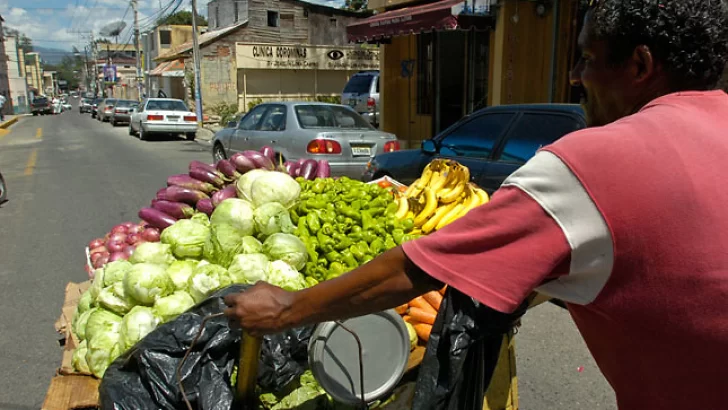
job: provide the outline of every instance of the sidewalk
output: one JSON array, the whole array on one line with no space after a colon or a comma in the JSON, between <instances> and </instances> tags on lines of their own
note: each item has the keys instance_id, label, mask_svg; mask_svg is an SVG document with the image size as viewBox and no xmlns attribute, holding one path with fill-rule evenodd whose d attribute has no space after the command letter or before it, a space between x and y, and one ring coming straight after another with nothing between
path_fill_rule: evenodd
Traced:
<instances>
[{"instance_id":1,"label":"sidewalk","mask_svg":"<svg viewBox=\"0 0 728 410\"><path fill-rule=\"evenodd\" d=\"M24 116L22 115L5 115L5 120L0 123L0 129L7 129L18 121L20 117Z\"/></svg>"},{"instance_id":2,"label":"sidewalk","mask_svg":"<svg viewBox=\"0 0 728 410\"><path fill-rule=\"evenodd\" d=\"M202 145L206 145L207 146L211 145L211 142L214 137L215 133L221 129L223 129L216 125L210 126L211 125L206 125L201 128L199 128L197 132L195 141Z\"/></svg>"}]
</instances>

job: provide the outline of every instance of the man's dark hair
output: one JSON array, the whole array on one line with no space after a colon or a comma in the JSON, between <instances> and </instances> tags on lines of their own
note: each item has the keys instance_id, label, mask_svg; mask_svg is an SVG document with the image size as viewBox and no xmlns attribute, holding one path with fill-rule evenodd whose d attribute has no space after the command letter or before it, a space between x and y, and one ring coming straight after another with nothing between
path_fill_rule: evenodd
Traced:
<instances>
[{"instance_id":1,"label":"man's dark hair","mask_svg":"<svg viewBox=\"0 0 728 410\"><path fill-rule=\"evenodd\" d=\"M591 20L595 36L606 41L611 53L610 60L616 64L624 62L640 44L648 46L654 57L670 77L671 84L677 91L690 89L701 90L714 89L723 74L728 56L728 5L725 0L597 0L591 9Z\"/></svg>"}]
</instances>

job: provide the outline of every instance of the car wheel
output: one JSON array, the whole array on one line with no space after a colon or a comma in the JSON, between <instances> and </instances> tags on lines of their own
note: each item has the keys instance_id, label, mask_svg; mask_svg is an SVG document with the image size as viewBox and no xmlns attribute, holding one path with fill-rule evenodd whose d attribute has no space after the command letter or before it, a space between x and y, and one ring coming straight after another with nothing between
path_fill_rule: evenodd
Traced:
<instances>
[{"instance_id":1,"label":"car wheel","mask_svg":"<svg viewBox=\"0 0 728 410\"><path fill-rule=\"evenodd\" d=\"M33 116L37 116L39 114L37 112L33 112L32 114Z\"/></svg>"},{"instance_id":2,"label":"car wheel","mask_svg":"<svg viewBox=\"0 0 728 410\"><path fill-rule=\"evenodd\" d=\"M148 137L145 132L142 126L140 126L138 133L138 135L139 139L143 141L148 139Z\"/></svg>"},{"instance_id":3,"label":"car wheel","mask_svg":"<svg viewBox=\"0 0 728 410\"><path fill-rule=\"evenodd\" d=\"M116 127L116 123L114 119L112 118L108 120L110 121L109 122L112 127Z\"/></svg>"},{"instance_id":4,"label":"car wheel","mask_svg":"<svg viewBox=\"0 0 728 410\"><path fill-rule=\"evenodd\" d=\"M213 150L213 158L214 162L217 162L224 159L227 159L224 149L221 143L220 144L219 142L214 145Z\"/></svg>"},{"instance_id":5,"label":"car wheel","mask_svg":"<svg viewBox=\"0 0 728 410\"><path fill-rule=\"evenodd\" d=\"M131 125L131 123L129 123L128 129L128 133L130 136L134 136L135 134L133 129Z\"/></svg>"},{"instance_id":6,"label":"car wheel","mask_svg":"<svg viewBox=\"0 0 728 410\"><path fill-rule=\"evenodd\" d=\"M190 133L186 133L185 136L188 141L194 141L196 137L196 133L192 132Z\"/></svg>"}]
</instances>

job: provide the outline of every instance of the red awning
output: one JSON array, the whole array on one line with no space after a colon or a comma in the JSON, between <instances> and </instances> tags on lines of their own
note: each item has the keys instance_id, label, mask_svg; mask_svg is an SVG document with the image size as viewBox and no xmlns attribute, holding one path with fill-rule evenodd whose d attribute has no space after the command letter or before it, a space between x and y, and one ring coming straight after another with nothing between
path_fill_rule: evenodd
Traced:
<instances>
[{"instance_id":1,"label":"red awning","mask_svg":"<svg viewBox=\"0 0 728 410\"><path fill-rule=\"evenodd\" d=\"M467 6L465 0L442 0L431 3L389 11L371 17L347 26L348 41L361 43L400 35L405 35L435 30L449 30L459 28L461 25L459 13Z\"/></svg>"}]
</instances>

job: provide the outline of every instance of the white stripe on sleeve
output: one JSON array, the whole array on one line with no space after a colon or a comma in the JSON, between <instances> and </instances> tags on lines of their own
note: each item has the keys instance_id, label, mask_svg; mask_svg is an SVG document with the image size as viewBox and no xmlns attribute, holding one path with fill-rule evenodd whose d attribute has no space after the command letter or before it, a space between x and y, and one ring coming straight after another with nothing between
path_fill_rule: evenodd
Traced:
<instances>
[{"instance_id":1,"label":"white stripe on sleeve","mask_svg":"<svg viewBox=\"0 0 728 410\"><path fill-rule=\"evenodd\" d=\"M533 158L504 181L503 186L517 187L533 198L560 226L571 248L570 273L543 285L536 290L542 293L572 303L584 305L594 301L606 284L612 272L614 257L612 237L604 218L578 179L560 158L548 151L539 151Z\"/></svg>"}]
</instances>

